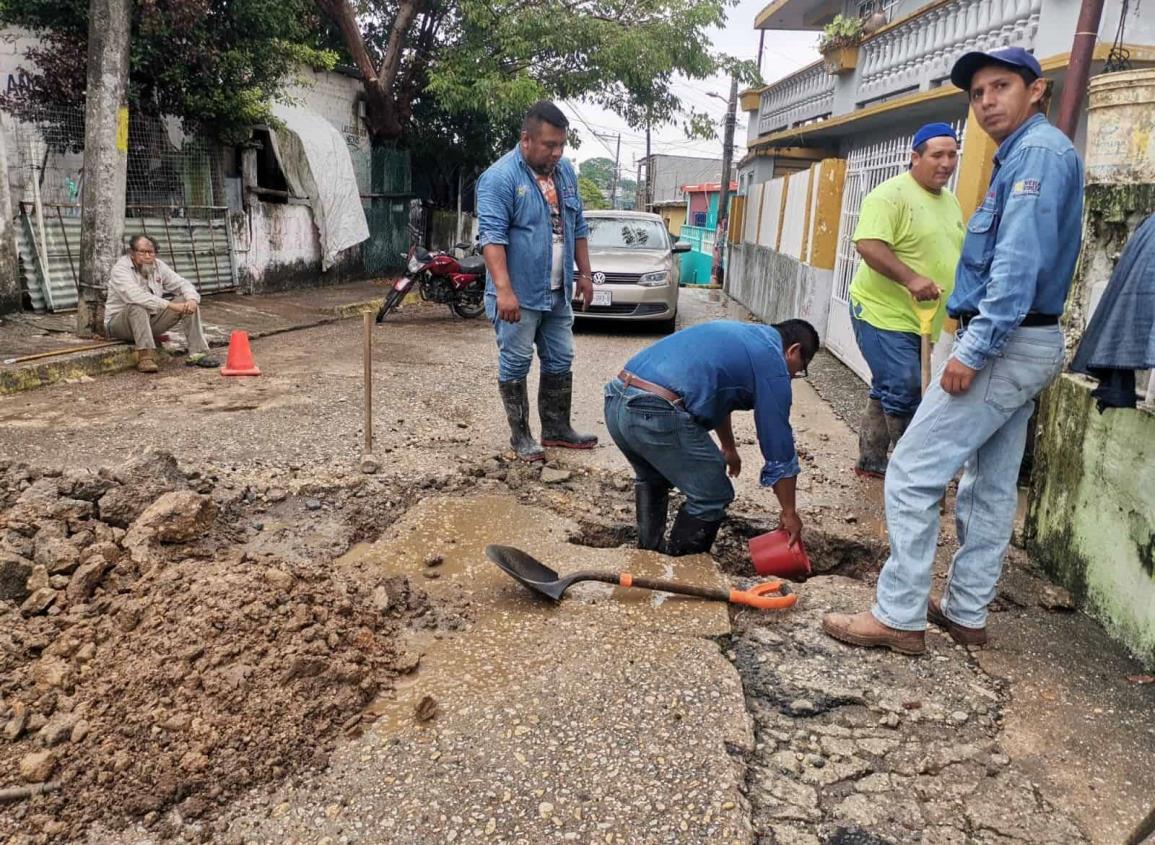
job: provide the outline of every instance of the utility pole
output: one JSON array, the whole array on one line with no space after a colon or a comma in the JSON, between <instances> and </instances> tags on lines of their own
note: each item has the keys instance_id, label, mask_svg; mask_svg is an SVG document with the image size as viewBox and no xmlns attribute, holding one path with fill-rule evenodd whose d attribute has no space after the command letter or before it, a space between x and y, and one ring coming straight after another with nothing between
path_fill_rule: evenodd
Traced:
<instances>
[{"instance_id":1,"label":"utility pole","mask_svg":"<svg viewBox=\"0 0 1155 845\"><path fill-rule=\"evenodd\" d=\"M85 118L84 177L81 201L82 210L77 325L77 334L86 337L102 333L106 278L112 265L123 253L128 135L127 91L132 0L89 0L87 91Z\"/></svg>"},{"instance_id":2,"label":"utility pole","mask_svg":"<svg viewBox=\"0 0 1155 845\"><path fill-rule=\"evenodd\" d=\"M760 30L759 44L757 56L757 65L759 76L761 75L763 54L765 35L765 29Z\"/></svg>"},{"instance_id":3,"label":"utility pole","mask_svg":"<svg viewBox=\"0 0 1155 845\"><path fill-rule=\"evenodd\" d=\"M620 171L619 167L621 140L621 135L618 133L614 164L614 169L610 196L611 208L616 210L618 208L617 199L617 192L620 179Z\"/></svg>"},{"instance_id":4,"label":"utility pole","mask_svg":"<svg viewBox=\"0 0 1155 845\"><path fill-rule=\"evenodd\" d=\"M715 258L714 275L720 285L724 282L723 250L728 229L728 211L730 195L730 173L732 166L732 153L736 119L738 81L736 76L732 76L724 132L724 144L717 223L718 222L715 241Z\"/></svg>"},{"instance_id":5,"label":"utility pole","mask_svg":"<svg viewBox=\"0 0 1155 845\"><path fill-rule=\"evenodd\" d=\"M1074 138L1080 110L1086 91L1096 42L1105 0L1082 0L1071 51L1069 67L1060 100L1057 127L1070 138Z\"/></svg>"},{"instance_id":6,"label":"utility pole","mask_svg":"<svg viewBox=\"0 0 1155 845\"><path fill-rule=\"evenodd\" d=\"M651 148L651 122L647 114L646 134L645 195L645 202L644 209L651 212L654 200L653 185L653 162Z\"/></svg>"}]
</instances>

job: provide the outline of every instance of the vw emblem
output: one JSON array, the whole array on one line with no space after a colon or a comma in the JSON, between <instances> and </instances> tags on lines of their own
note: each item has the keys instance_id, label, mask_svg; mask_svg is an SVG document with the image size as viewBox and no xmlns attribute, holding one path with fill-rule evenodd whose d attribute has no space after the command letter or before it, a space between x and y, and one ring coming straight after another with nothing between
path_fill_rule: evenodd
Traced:
<instances>
[{"instance_id":1,"label":"vw emblem","mask_svg":"<svg viewBox=\"0 0 1155 845\"><path fill-rule=\"evenodd\" d=\"M606 281L606 273L599 271L592 274L592 280L593 284L598 285L603 285Z\"/></svg>"}]
</instances>

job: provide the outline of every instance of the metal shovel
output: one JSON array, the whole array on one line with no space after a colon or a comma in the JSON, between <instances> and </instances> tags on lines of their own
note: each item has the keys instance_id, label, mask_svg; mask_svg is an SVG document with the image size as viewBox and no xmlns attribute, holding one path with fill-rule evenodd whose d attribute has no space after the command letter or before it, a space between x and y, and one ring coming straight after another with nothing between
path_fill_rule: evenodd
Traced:
<instances>
[{"instance_id":1,"label":"metal shovel","mask_svg":"<svg viewBox=\"0 0 1155 845\"><path fill-rule=\"evenodd\" d=\"M530 555L514 547L490 544L485 550L486 556L512 577L531 590L558 602L572 584L582 581L597 581L627 588L632 587L692 596L709 600L740 604L764 610L789 608L796 603L797 597L786 584L779 582L766 582L746 591L702 587L664 580L635 576L622 572L581 571L562 577Z\"/></svg>"}]
</instances>

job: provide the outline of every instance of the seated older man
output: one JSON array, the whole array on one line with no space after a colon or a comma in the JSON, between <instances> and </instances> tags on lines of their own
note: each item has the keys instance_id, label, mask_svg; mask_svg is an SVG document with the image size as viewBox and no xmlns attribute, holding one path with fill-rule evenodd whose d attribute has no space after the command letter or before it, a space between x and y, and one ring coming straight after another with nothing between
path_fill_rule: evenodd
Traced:
<instances>
[{"instance_id":1,"label":"seated older man","mask_svg":"<svg viewBox=\"0 0 1155 845\"><path fill-rule=\"evenodd\" d=\"M157 338L179 323L188 343L187 365L211 368L219 366L219 361L209 354L198 306L201 297L194 286L157 257L157 243L148 235L137 235L131 239L129 252L113 265L108 282L105 323L109 338L132 341L136 347L138 372L153 373L158 371L155 352Z\"/></svg>"}]
</instances>

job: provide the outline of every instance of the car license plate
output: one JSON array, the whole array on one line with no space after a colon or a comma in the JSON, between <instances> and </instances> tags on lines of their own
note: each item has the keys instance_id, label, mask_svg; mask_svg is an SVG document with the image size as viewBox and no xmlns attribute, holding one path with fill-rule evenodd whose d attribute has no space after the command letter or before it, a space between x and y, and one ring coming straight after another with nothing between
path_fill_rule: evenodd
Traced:
<instances>
[{"instance_id":1,"label":"car license plate","mask_svg":"<svg viewBox=\"0 0 1155 845\"><path fill-rule=\"evenodd\" d=\"M593 298L591 304L596 307L599 306L612 306L612 292L605 290L595 290L593 293Z\"/></svg>"}]
</instances>

